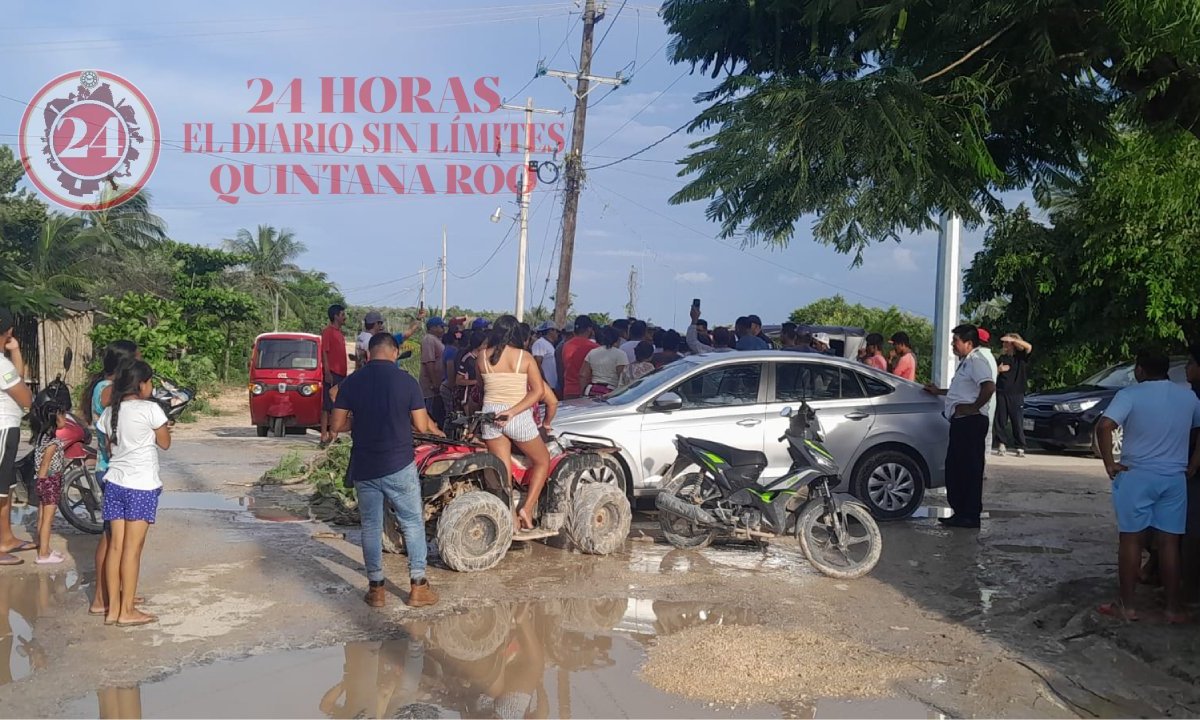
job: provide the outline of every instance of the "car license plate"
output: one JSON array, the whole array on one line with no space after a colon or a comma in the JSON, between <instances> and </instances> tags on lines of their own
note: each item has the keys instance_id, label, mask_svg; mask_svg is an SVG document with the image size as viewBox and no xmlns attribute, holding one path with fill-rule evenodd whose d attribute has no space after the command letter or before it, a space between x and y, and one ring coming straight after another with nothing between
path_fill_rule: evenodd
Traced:
<instances>
[{"instance_id":1,"label":"car license plate","mask_svg":"<svg viewBox=\"0 0 1200 720\"><path fill-rule=\"evenodd\" d=\"M1026 431L1033 431L1035 428L1035 421L1032 419L1023 419L1023 429Z\"/></svg>"},{"instance_id":2,"label":"car license plate","mask_svg":"<svg viewBox=\"0 0 1200 720\"><path fill-rule=\"evenodd\" d=\"M286 383L279 383L278 386L278 392L282 393L286 393L287 389L287 387Z\"/></svg>"}]
</instances>

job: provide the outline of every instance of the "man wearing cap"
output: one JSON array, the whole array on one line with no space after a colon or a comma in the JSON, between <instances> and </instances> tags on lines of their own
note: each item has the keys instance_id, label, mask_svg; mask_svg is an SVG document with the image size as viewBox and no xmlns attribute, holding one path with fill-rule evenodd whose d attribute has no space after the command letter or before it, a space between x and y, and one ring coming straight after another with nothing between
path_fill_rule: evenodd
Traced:
<instances>
[{"instance_id":1,"label":"man wearing cap","mask_svg":"<svg viewBox=\"0 0 1200 720\"><path fill-rule=\"evenodd\" d=\"M445 411L440 394L440 387L444 379L444 359L445 348L441 338L445 335L446 327L444 320L437 316L426 321L426 334L421 342L421 355L420 384L428 413L440 428L445 422Z\"/></svg>"},{"instance_id":2,"label":"man wearing cap","mask_svg":"<svg viewBox=\"0 0 1200 720\"><path fill-rule=\"evenodd\" d=\"M20 447L21 422L26 410L30 408L33 398L30 390L23 380L24 365L18 340L14 336L15 321L13 314L6 308L0 308L0 565L19 565L24 561L10 553L37 549L36 543L21 540L14 535L11 522L12 499L11 490L18 480L16 462Z\"/></svg>"},{"instance_id":3,"label":"man wearing cap","mask_svg":"<svg viewBox=\"0 0 1200 720\"><path fill-rule=\"evenodd\" d=\"M372 336L385 330L384 319L379 311L370 311L365 314L363 322L364 331L359 333L356 340L357 357L356 362L356 368L362 368L368 361L368 346Z\"/></svg>"},{"instance_id":4,"label":"man wearing cap","mask_svg":"<svg viewBox=\"0 0 1200 720\"><path fill-rule=\"evenodd\" d=\"M473 320L471 328L472 330L481 331L487 331L490 327L490 322L487 318L479 317Z\"/></svg>"},{"instance_id":5,"label":"man wearing cap","mask_svg":"<svg viewBox=\"0 0 1200 720\"><path fill-rule=\"evenodd\" d=\"M532 346L531 351L542 372L545 381L549 387L554 388L558 387L558 377L555 351L559 333L551 321L545 321L536 327L537 338Z\"/></svg>"},{"instance_id":6,"label":"man wearing cap","mask_svg":"<svg viewBox=\"0 0 1200 720\"><path fill-rule=\"evenodd\" d=\"M836 352L832 349L830 336L824 332L817 332L812 334L812 347L817 353L832 356L837 356Z\"/></svg>"},{"instance_id":7,"label":"man wearing cap","mask_svg":"<svg viewBox=\"0 0 1200 720\"><path fill-rule=\"evenodd\" d=\"M585 357L591 350L600 346L592 340L596 325L588 315L579 315L575 322L574 336L564 344L562 354L563 388L563 397L568 400L581 397L583 390L580 377Z\"/></svg>"},{"instance_id":8,"label":"man wearing cap","mask_svg":"<svg viewBox=\"0 0 1200 720\"><path fill-rule=\"evenodd\" d=\"M977 330L979 336L983 358L988 363L993 379L998 379L998 363L990 348L990 331L980 326ZM993 441L993 430L997 401L995 397L988 406L987 413L989 424L984 446L991 449Z\"/></svg>"}]
</instances>

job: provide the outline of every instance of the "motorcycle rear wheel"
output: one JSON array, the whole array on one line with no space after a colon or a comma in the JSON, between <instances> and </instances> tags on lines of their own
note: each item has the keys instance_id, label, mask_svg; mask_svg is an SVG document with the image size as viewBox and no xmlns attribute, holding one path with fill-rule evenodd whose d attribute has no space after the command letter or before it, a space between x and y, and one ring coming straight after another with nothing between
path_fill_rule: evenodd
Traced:
<instances>
[{"instance_id":1,"label":"motorcycle rear wheel","mask_svg":"<svg viewBox=\"0 0 1200 720\"><path fill-rule=\"evenodd\" d=\"M823 574L840 579L856 579L869 573L878 562L882 549L882 537L877 524L869 509L857 500L837 503L834 510L841 521L843 538L838 538L833 522L833 517L823 500L815 499L805 504L797 514L795 530L802 552L812 565Z\"/></svg>"},{"instance_id":2,"label":"motorcycle rear wheel","mask_svg":"<svg viewBox=\"0 0 1200 720\"><path fill-rule=\"evenodd\" d=\"M98 484L85 468L76 465L67 470L63 478L63 487L58 504L59 512L67 522L81 531L92 534L100 534L103 530L103 496L93 492L93 484Z\"/></svg>"},{"instance_id":3,"label":"motorcycle rear wheel","mask_svg":"<svg viewBox=\"0 0 1200 720\"><path fill-rule=\"evenodd\" d=\"M687 519L664 511L659 511L660 529L667 541L676 548L685 549L701 549L709 546L715 538L716 532L711 529L698 526ZM703 482L703 476L697 472L680 474L662 487L660 492L681 496L686 500L695 486ZM681 495L685 492L689 495Z\"/></svg>"}]
</instances>

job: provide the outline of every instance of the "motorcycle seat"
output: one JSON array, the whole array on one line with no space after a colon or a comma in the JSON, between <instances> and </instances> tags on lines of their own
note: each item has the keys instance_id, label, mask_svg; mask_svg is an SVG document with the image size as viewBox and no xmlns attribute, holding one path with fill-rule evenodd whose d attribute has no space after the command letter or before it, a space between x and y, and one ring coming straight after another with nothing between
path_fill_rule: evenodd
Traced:
<instances>
[{"instance_id":1,"label":"motorcycle seat","mask_svg":"<svg viewBox=\"0 0 1200 720\"><path fill-rule=\"evenodd\" d=\"M763 452L754 450L744 450L714 442L695 438L685 438L689 444L699 449L716 455L733 467L764 467L769 463Z\"/></svg>"}]
</instances>

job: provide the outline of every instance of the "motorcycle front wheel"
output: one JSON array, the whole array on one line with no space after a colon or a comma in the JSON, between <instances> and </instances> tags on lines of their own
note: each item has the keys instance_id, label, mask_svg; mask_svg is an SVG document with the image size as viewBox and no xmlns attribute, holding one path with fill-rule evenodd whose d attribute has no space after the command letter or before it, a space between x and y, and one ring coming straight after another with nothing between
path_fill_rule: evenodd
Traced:
<instances>
[{"instance_id":1,"label":"motorcycle front wheel","mask_svg":"<svg viewBox=\"0 0 1200 720\"><path fill-rule=\"evenodd\" d=\"M63 487L58 505L60 513L72 526L86 533L97 534L103 532L103 499L98 483L85 467L75 465L67 470L63 478Z\"/></svg>"},{"instance_id":2,"label":"motorcycle front wheel","mask_svg":"<svg viewBox=\"0 0 1200 720\"><path fill-rule=\"evenodd\" d=\"M866 506L856 501L828 503L820 499L812 499L798 511L795 530L802 552L813 566L823 574L840 579L854 579L864 576L874 568L880 557L882 549L882 537L876 521Z\"/></svg>"}]
</instances>

